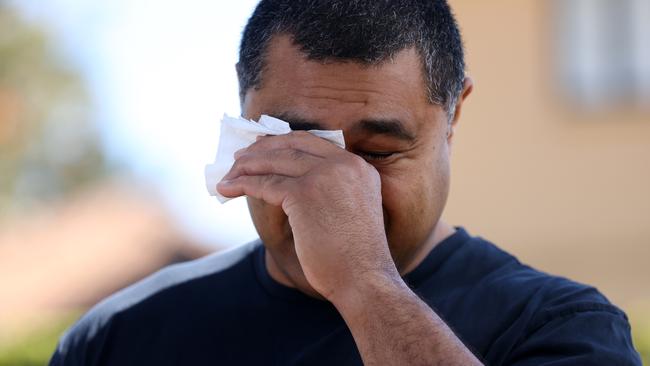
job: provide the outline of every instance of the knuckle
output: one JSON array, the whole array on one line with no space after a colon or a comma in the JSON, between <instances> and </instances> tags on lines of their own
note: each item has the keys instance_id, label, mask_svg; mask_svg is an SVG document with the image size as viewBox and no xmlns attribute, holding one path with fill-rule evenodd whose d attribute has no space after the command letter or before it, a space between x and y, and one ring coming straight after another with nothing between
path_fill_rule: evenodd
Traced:
<instances>
[{"instance_id":1,"label":"knuckle","mask_svg":"<svg viewBox=\"0 0 650 366\"><path fill-rule=\"evenodd\" d=\"M301 146L303 146L311 141L310 139L316 137L309 132L304 130L300 130L296 131L292 131L288 137L288 143L290 147L294 148L298 148Z\"/></svg>"},{"instance_id":2,"label":"knuckle","mask_svg":"<svg viewBox=\"0 0 650 366\"><path fill-rule=\"evenodd\" d=\"M249 154L245 153L241 155L234 161L233 165L232 170L236 171L240 170L249 163L251 158Z\"/></svg>"},{"instance_id":3,"label":"knuckle","mask_svg":"<svg viewBox=\"0 0 650 366\"><path fill-rule=\"evenodd\" d=\"M244 152L239 155L235 161L235 164L244 164L251 160L251 153L249 152Z\"/></svg>"},{"instance_id":4,"label":"knuckle","mask_svg":"<svg viewBox=\"0 0 650 366\"><path fill-rule=\"evenodd\" d=\"M274 143L274 137L276 137L277 136L269 135L262 135L257 137L255 141L250 145L248 146L247 150L248 152L255 151L262 149Z\"/></svg>"},{"instance_id":5,"label":"knuckle","mask_svg":"<svg viewBox=\"0 0 650 366\"><path fill-rule=\"evenodd\" d=\"M359 156L354 154L351 154L350 159L350 163L352 167L359 169L366 169L369 165L366 160Z\"/></svg>"},{"instance_id":6,"label":"knuckle","mask_svg":"<svg viewBox=\"0 0 650 366\"><path fill-rule=\"evenodd\" d=\"M261 185L263 189L264 190L268 190L273 189L273 187L277 185L281 180L281 176L274 174L270 174L268 175L260 176L259 178L261 181Z\"/></svg>"},{"instance_id":7,"label":"knuckle","mask_svg":"<svg viewBox=\"0 0 650 366\"><path fill-rule=\"evenodd\" d=\"M289 157L293 160L302 160L305 158L305 154L302 151L294 149L287 149L288 151Z\"/></svg>"},{"instance_id":8,"label":"knuckle","mask_svg":"<svg viewBox=\"0 0 650 366\"><path fill-rule=\"evenodd\" d=\"M259 179L261 180L260 184L263 192L268 191L268 190L272 184L273 176L274 175L268 175L266 176L260 176Z\"/></svg>"}]
</instances>

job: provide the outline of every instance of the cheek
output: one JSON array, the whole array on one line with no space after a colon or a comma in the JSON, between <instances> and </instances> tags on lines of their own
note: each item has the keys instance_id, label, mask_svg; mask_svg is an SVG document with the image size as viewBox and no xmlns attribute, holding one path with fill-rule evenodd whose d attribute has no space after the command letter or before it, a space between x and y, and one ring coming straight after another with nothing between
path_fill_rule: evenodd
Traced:
<instances>
[{"instance_id":1,"label":"cheek","mask_svg":"<svg viewBox=\"0 0 650 366\"><path fill-rule=\"evenodd\" d=\"M291 231L288 224L288 219L281 207L269 205L258 199L247 197L248 205L252 220L257 231L265 245L278 245L282 242L291 237Z\"/></svg>"},{"instance_id":2,"label":"cheek","mask_svg":"<svg viewBox=\"0 0 650 366\"><path fill-rule=\"evenodd\" d=\"M419 236L423 234L419 231L427 231L437 222L447 199L449 184L449 167L448 160L442 153L425 160L413 161L411 166L407 169L382 174L382 196L387 232L394 235L397 230L402 235L412 235Z\"/></svg>"},{"instance_id":3,"label":"cheek","mask_svg":"<svg viewBox=\"0 0 650 366\"><path fill-rule=\"evenodd\" d=\"M401 225L410 223L411 225L415 219L417 221L425 217L429 211L429 207L437 195L434 193L437 191L435 179L433 179L434 174L429 170L420 169L412 172L408 175L382 177L382 200L385 212L387 212L389 221L397 222Z\"/></svg>"}]
</instances>

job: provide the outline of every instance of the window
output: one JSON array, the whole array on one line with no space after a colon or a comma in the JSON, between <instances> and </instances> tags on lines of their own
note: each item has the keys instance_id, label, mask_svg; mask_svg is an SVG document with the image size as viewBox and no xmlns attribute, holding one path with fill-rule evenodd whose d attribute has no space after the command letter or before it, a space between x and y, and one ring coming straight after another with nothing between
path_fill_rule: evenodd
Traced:
<instances>
[{"instance_id":1,"label":"window","mask_svg":"<svg viewBox=\"0 0 650 366\"><path fill-rule=\"evenodd\" d=\"M555 0L553 4L555 26L554 42L557 74L562 91L573 101L584 107L598 109L615 105L630 105L644 107L650 106L650 0Z\"/></svg>"}]
</instances>

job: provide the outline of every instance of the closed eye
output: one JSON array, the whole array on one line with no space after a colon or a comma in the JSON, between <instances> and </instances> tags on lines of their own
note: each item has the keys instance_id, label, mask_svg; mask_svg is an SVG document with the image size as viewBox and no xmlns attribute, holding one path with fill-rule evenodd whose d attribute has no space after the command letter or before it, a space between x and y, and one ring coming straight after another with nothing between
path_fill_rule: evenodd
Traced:
<instances>
[{"instance_id":1,"label":"closed eye","mask_svg":"<svg viewBox=\"0 0 650 366\"><path fill-rule=\"evenodd\" d=\"M360 151L356 153L363 158L368 161L377 161L384 160L390 157L396 153L390 152L366 152Z\"/></svg>"}]
</instances>

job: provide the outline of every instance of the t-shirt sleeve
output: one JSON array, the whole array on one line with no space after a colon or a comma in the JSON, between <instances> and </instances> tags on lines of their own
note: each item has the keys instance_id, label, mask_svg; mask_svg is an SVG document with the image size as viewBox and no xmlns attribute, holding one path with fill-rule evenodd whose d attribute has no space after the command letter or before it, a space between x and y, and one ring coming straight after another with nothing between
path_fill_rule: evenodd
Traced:
<instances>
[{"instance_id":1,"label":"t-shirt sleeve","mask_svg":"<svg viewBox=\"0 0 650 366\"><path fill-rule=\"evenodd\" d=\"M97 365L104 345L106 344L107 336L106 328L110 328L110 319L104 322L100 321L95 318L89 316L85 316L67 330L60 339L54 352L48 364L50 366L90 366Z\"/></svg>"},{"instance_id":2,"label":"t-shirt sleeve","mask_svg":"<svg viewBox=\"0 0 650 366\"><path fill-rule=\"evenodd\" d=\"M71 348L65 346L60 342L57 347L52 356L48 364L50 366L80 366L85 364L82 356L83 350L79 347Z\"/></svg>"},{"instance_id":3,"label":"t-shirt sleeve","mask_svg":"<svg viewBox=\"0 0 650 366\"><path fill-rule=\"evenodd\" d=\"M565 308L552 314L544 314L520 343L513 350L509 359L505 364L517 366L545 366L584 365L597 366L601 365L636 366L641 366L641 361L638 353L634 350L631 337L630 325L624 313L612 305L598 304L583 304L578 307Z\"/></svg>"},{"instance_id":4,"label":"t-shirt sleeve","mask_svg":"<svg viewBox=\"0 0 650 366\"><path fill-rule=\"evenodd\" d=\"M71 360L70 360L66 362L65 356L61 352L57 347L48 364L50 366L55 366L74 365L78 365L80 364L75 362Z\"/></svg>"}]
</instances>

